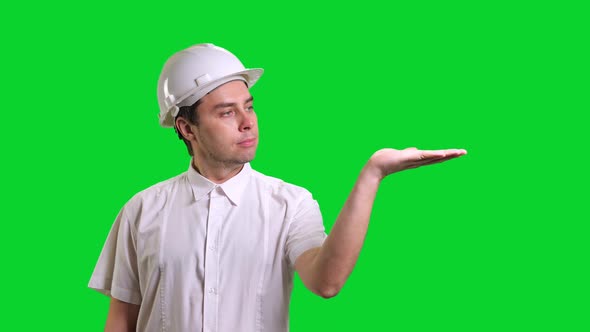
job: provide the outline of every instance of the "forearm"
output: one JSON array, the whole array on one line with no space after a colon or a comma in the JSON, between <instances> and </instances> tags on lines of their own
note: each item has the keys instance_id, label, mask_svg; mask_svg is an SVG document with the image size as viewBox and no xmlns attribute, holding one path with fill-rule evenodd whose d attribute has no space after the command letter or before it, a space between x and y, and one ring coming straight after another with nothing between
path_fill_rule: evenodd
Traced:
<instances>
[{"instance_id":1,"label":"forearm","mask_svg":"<svg viewBox=\"0 0 590 332\"><path fill-rule=\"evenodd\" d=\"M136 331L137 320L140 306L120 301L112 297L111 300L105 328L105 332L129 332Z\"/></svg>"},{"instance_id":2,"label":"forearm","mask_svg":"<svg viewBox=\"0 0 590 332\"><path fill-rule=\"evenodd\" d=\"M319 250L313 262L314 280L318 283L319 293L326 297L333 296L337 294L354 268L365 238L375 197L381 180L369 162L362 170L327 239Z\"/></svg>"}]
</instances>

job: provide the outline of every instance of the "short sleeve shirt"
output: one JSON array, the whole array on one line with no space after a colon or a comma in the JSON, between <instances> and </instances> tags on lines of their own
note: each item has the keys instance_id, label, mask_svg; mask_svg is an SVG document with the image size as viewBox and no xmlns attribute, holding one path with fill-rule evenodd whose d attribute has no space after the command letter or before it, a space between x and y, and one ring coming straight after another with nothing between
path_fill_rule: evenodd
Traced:
<instances>
[{"instance_id":1,"label":"short sleeve shirt","mask_svg":"<svg viewBox=\"0 0 590 332\"><path fill-rule=\"evenodd\" d=\"M222 184L216 184L206 179L191 167L185 173L151 187L135 195L120 211L109 234L88 286L122 301L140 305L137 327L137 331L203 331L207 332L252 331L288 331L288 311L296 258L306 250L321 246L326 237L319 206L307 190L255 171L246 163L240 173Z\"/></svg>"}]
</instances>

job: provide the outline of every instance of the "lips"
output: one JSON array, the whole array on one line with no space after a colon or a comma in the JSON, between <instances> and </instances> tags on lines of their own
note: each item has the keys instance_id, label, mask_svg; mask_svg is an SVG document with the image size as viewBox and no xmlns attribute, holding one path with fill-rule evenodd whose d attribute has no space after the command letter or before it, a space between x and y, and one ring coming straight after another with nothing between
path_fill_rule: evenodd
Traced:
<instances>
[{"instance_id":1,"label":"lips","mask_svg":"<svg viewBox=\"0 0 590 332\"><path fill-rule=\"evenodd\" d=\"M256 144L256 138L248 138L250 139L246 139L239 142L238 145L244 147L250 147Z\"/></svg>"}]
</instances>

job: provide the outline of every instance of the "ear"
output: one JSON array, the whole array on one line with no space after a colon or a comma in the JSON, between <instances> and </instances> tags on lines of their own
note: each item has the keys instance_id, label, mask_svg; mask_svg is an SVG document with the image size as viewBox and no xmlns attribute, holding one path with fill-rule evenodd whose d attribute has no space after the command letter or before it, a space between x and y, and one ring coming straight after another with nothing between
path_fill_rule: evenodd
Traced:
<instances>
[{"instance_id":1,"label":"ear","mask_svg":"<svg viewBox=\"0 0 590 332\"><path fill-rule=\"evenodd\" d=\"M195 126L191 127L191 125L186 119L182 117L178 117L176 120L175 124L177 129L186 140L190 141L194 141L196 138L196 136L193 130L197 127Z\"/></svg>"}]
</instances>

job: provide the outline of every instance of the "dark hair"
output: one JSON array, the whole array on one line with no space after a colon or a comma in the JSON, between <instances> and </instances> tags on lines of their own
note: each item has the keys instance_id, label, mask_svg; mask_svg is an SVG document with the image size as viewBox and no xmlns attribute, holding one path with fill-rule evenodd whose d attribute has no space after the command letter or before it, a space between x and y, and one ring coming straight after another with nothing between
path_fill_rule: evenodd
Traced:
<instances>
[{"instance_id":1,"label":"dark hair","mask_svg":"<svg viewBox=\"0 0 590 332\"><path fill-rule=\"evenodd\" d=\"M201 103L201 99L198 99L193 105L180 107L177 115L175 118L175 122L180 116L186 120L190 123L198 126L199 117L198 116L197 108ZM179 139L183 140L187 148L189 155L193 156L192 148L189 141L185 139L181 132L178 129L175 124L174 128L179 138Z\"/></svg>"}]
</instances>

